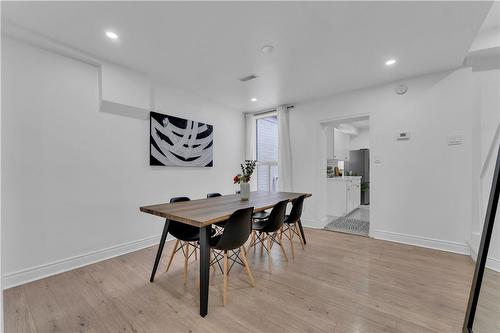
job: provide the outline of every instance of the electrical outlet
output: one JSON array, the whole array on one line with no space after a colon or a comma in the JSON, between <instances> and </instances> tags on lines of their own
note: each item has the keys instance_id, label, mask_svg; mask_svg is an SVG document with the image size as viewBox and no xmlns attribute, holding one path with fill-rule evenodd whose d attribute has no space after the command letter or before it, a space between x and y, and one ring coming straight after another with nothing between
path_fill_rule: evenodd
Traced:
<instances>
[{"instance_id":1,"label":"electrical outlet","mask_svg":"<svg viewBox=\"0 0 500 333\"><path fill-rule=\"evenodd\" d=\"M449 136L447 137L447 141L448 145L461 145L463 142L464 141L463 136L459 135L455 135L453 136Z\"/></svg>"}]
</instances>

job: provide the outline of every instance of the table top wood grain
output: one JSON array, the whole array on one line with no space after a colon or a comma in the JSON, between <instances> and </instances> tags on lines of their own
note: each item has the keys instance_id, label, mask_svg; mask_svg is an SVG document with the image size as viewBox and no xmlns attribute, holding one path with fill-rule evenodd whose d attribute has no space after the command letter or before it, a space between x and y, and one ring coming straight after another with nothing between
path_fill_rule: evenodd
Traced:
<instances>
[{"instance_id":1,"label":"table top wood grain","mask_svg":"<svg viewBox=\"0 0 500 333\"><path fill-rule=\"evenodd\" d=\"M200 199L182 202L158 204L140 207L140 211L146 213L180 222L198 227L204 227L208 225L228 219L234 211L245 208L254 207L254 212L264 211L271 208L279 202L285 200L291 201L302 195L311 196L311 193L277 192L255 191L250 193L250 199L246 201L240 199L239 194L221 196L212 198Z\"/></svg>"}]
</instances>

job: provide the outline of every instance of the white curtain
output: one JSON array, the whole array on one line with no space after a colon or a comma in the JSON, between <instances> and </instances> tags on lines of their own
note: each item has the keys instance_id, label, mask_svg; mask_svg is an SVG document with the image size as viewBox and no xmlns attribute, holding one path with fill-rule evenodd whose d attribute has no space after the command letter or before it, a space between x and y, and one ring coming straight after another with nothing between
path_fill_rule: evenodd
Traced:
<instances>
[{"instance_id":1,"label":"white curtain","mask_svg":"<svg viewBox=\"0 0 500 333\"><path fill-rule=\"evenodd\" d=\"M246 131L245 150L245 159L250 160L256 160L256 124L255 115L247 113L245 116ZM253 191L257 190L257 170L255 170L250 183L250 190Z\"/></svg>"},{"instance_id":2,"label":"white curtain","mask_svg":"<svg viewBox=\"0 0 500 333\"><path fill-rule=\"evenodd\" d=\"M292 166L291 145L290 140L289 117L289 111L286 106L277 106L278 132L278 191L284 191L291 192L293 188L292 179Z\"/></svg>"}]
</instances>

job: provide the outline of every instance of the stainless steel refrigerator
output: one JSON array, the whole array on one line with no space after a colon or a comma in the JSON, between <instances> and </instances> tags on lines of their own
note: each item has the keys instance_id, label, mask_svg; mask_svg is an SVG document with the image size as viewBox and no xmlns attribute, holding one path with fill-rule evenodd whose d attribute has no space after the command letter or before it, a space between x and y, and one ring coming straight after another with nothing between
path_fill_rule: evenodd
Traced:
<instances>
[{"instance_id":1,"label":"stainless steel refrigerator","mask_svg":"<svg viewBox=\"0 0 500 333\"><path fill-rule=\"evenodd\" d=\"M360 150L350 150L350 160L345 162L344 169L357 175L362 177L361 180L361 205L369 205L369 200L370 172L369 149L362 149Z\"/></svg>"}]
</instances>

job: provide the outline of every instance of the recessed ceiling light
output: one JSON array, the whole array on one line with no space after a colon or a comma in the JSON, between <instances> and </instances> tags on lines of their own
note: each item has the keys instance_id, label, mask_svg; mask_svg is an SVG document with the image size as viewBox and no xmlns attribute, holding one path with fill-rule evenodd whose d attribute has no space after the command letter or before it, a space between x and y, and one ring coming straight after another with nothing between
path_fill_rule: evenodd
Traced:
<instances>
[{"instance_id":1,"label":"recessed ceiling light","mask_svg":"<svg viewBox=\"0 0 500 333\"><path fill-rule=\"evenodd\" d=\"M274 48L272 45L266 45L262 47L261 50L264 53L269 53L273 52Z\"/></svg>"},{"instance_id":2,"label":"recessed ceiling light","mask_svg":"<svg viewBox=\"0 0 500 333\"><path fill-rule=\"evenodd\" d=\"M396 62L396 59L390 59L386 61L385 64L387 66L391 66L395 64L396 64L397 60Z\"/></svg>"},{"instance_id":3,"label":"recessed ceiling light","mask_svg":"<svg viewBox=\"0 0 500 333\"><path fill-rule=\"evenodd\" d=\"M114 32L110 31L106 31L106 36L111 39L114 40L118 39L118 35Z\"/></svg>"},{"instance_id":4,"label":"recessed ceiling light","mask_svg":"<svg viewBox=\"0 0 500 333\"><path fill-rule=\"evenodd\" d=\"M258 99L254 97L252 98L251 99L252 102L256 102L257 100Z\"/></svg>"}]
</instances>

